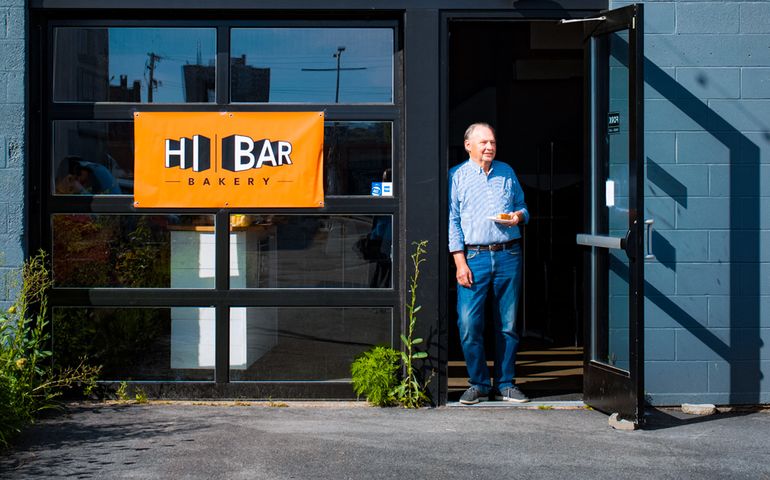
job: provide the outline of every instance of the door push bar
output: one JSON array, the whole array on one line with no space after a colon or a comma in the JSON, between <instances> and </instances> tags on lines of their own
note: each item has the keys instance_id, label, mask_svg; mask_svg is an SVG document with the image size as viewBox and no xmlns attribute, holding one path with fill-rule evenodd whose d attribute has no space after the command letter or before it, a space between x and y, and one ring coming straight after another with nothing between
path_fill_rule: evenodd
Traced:
<instances>
[{"instance_id":1,"label":"door push bar","mask_svg":"<svg viewBox=\"0 0 770 480\"><path fill-rule=\"evenodd\" d=\"M612 249L621 249L625 251L630 233L629 229L625 238L604 236L585 234L576 234L576 243L580 245ZM652 251L652 235L654 219L647 219L644 221L646 228L646 239L644 260L655 260L656 258Z\"/></svg>"},{"instance_id":2,"label":"door push bar","mask_svg":"<svg viewBox=\"0 0 770 480\"><path fill-rule=\"evenodd\" d=\"M611 249L620 249L625 250L627 242L627 238L614 237L585 234L576 234L576 244Z\"/></svg>"}]
</instances>

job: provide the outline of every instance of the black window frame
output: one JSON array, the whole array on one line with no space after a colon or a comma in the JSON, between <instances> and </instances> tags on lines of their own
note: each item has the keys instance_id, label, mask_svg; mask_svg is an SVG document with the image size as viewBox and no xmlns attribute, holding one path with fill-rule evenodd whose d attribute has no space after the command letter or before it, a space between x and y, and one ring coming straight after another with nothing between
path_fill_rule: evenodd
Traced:
<instances>
[{"instance_id":1,"label":"black window frame","mask_svg":"<svg viewBox=\"0 0 770 480\"><path fill-rule=\"evenodd\" d=\"M403 21L399 15L389 12L373 17L371 13L327 15L318 18L310 13L293 19L289 11L280 16L274 15L235 20L236 13L221 12L212 17L200 12L176 12L175 18L166 18L157 11L151 12L152 19L142 19L141 13L109 13L105 11L51 12L41 11L31 16L30 107L29 224L30 248L51 251L53 243L51 217L56 214L114 214L137 215L204 214L215 215L216 255L215 289L129 288L53 288L49 298L49 307L161 307L184 306L216 307L216 361L214 382L203 383L229 384L229 307L271 306L284 307L392 307L391 338L396 340L401 329L401 247L398 233L402 227L404 124L403 43ZM259 112L294 111L325 111L325 121L392 121L392 164L394 192L393 197L374 197L362 195L326 196L325 207L318 209L217 209L134 209L132 195L103 195L93 196L55 195L51 187L52 170L53 126L55 121L131 121L135 111L224 111ZM230 103L230 29L250 27L383 28L393 28L393 103L320 104L316 103ZM216 28L216 103L199 103L53 102L54 29L59 27ZM391 288L371 289L319 288L241 289L229 290L229 215L235 213L258 214L391 215L393 220L393 255ZM311 385L299 386L300 395L341 396L353 395L346 381L337 386L328 385L313 391Z\"/></svg>"}]
</instances>

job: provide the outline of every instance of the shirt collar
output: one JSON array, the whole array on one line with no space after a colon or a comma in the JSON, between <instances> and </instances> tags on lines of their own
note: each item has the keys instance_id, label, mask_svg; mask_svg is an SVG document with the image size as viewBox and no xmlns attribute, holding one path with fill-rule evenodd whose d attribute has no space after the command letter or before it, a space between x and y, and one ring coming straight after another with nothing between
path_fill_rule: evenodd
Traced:
<instances>
[{"instance_id":1,"label":"shirt collar","mask_svg":"<svg viewBox=\"0 0 770 480\"><path fill-rule=\"evenodd\" d=\"M469 164L471 171L481 174L485 174L485 173L482 166L477 164L469 158L467 161ZM488 174L486 175L491 175L494 169L494 165L495 161L493 160L490 166L490 169Z\"/></svg>"}]
</instances>

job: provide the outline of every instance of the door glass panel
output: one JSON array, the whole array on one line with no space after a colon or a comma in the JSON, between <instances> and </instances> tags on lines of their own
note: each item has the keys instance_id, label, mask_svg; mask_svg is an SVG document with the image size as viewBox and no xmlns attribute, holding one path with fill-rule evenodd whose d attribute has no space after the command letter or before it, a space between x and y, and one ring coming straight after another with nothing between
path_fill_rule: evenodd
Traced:
<instances>
[{"instance_id":1,"label":"door glass panel","mask_svg":"<svg viewBox=\"0 0 770 480\"><path fill-rule=\"evenodd\" d=\"M98 380L111 381L135 380L142 381L214 381L215 339L215 309L211 307L131 308L105 308L55 307L52 316L53 360L58 368L75 367L85 357L88 364L102 366Z\"/></svg>"},{"instance_id":2,"label":"door glass panel","mask_svg":"<svg viewBox=\"0 0 770 480\"><path fill-rule=\"evenodd\" d=\"M54 102L117 102L148 103L214 102L215 80L216 28L99 28L61 27L54 30Z\"/></svg>"},{"instance_id":3,"label":"door glass panel","mask_svg":"<svg viewBox=\"0 0 770 480\"><path fill-rule=\"evenodd\" d=\"M234 214L230 217L230 288L392 288L392 215L334 215L330 216L314 215L264 215Z\"/></svg>"},{"instance_id":4,"label":"door glass panel","mask_svg":"<svg viewBox=\"0 0 770 480\"><path fill-rule=\"evenodd\" d=\"M134 168L133 149L133 123L120 121L54 121L53 172L54 193L58 195L99 195L120 194L129 195L133 193L133 172Z\"/></svg>"},{"instance_id":5,"label":"door glass panel","mask_svg":"<svg viewBox=\"0 0 770 480\"><path fill-rule=\"evenodd\" d=\"M356 357L374 345L392 345L392 308L341 307L230 307L230 380L235 381L350 381L350 365Z\"/></svg>"},{"instance_id":6,"label":"door glass panel","mask_svg":"<svg viewBox=\"0 0 770 480\"><path fill-rule=\"evenodd\" d=\"M624 238L629 227L629 116L629 71L626 60L628 56L628 30L613 33L608 35L609 47L608 79L609 97L606 136L608 160L604 207L608 226L608 236ZM627 370L629 365L629 329L628 322L629 300L629 260L625 250L611 249L608 251L609 271L608 287L609 301L607 311L608 315L607 344L606 349L598 360L613 366Z\"/></svg>"},{"instance_id":7,"label":"door glass panel","mask_svg":"<svg viewBox=\"0 0 770 480\"><path fill-rule=\"evenodd\" d=\"M392 122L367 122L361 121L347 122L326 122L324 129L324 175L326 195L369 195L392 196ZM379 182L390 182L391 190L385 191L374 189L375 185L383 185Z\"/></svg>"},{"instance_id":8,"label":"door glass panel","mask_svg":"<svg viewBox=\"0 0 770 480\"><path fill-rule=\"evenodd\" d=\"M54 285L58 287L178 288L214 288L215 257L214 250L214 217L210 215L118 215L96 214L57 214L52 216L53 253L52 257Z\"/></svg>"},{"instance_id":9,"label":"door glass panel","mask_svg":"<svg viewBox=\"0 0 770 480\"><path fill-rule=\"evenodd\" d=\"M393 103L393 67L394 31L390 28L238 28L231 31L231 102L332 103Z\"/></svg>"}]
</instances>

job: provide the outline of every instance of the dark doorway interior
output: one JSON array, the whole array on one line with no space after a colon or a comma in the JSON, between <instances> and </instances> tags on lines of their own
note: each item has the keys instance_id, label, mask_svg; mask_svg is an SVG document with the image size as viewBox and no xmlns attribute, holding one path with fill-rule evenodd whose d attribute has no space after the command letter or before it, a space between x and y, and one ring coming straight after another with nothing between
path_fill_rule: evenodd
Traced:
<instances>
[{"instance_id":1,"label":"dark doorway interior","mask_svg":"<svg viewBox=\"0 0 770 480\"><path fill-rule=\"evenodd\" d=\"M449 168L467 159L463 146L463 132L470 123L484 121L496 126L498 141L497 158L512 164L523 187L531 218L524 231L524 289L518 322L521 340L517 362L517 384L535 400L579 400L582 396L582 298L578 291L583 272L574 236L582 228L584 196L583 166L584 146L584 62L582 25L560 25L553 21L455 21L450 23L448 112ZM467 386L467 376L456 328L456 288L454 266L450 256L448 301L449 323L449 401L455 401ZM487 341L488 361L492 365L494 342Z\"/></svg>"}]
</instances>

